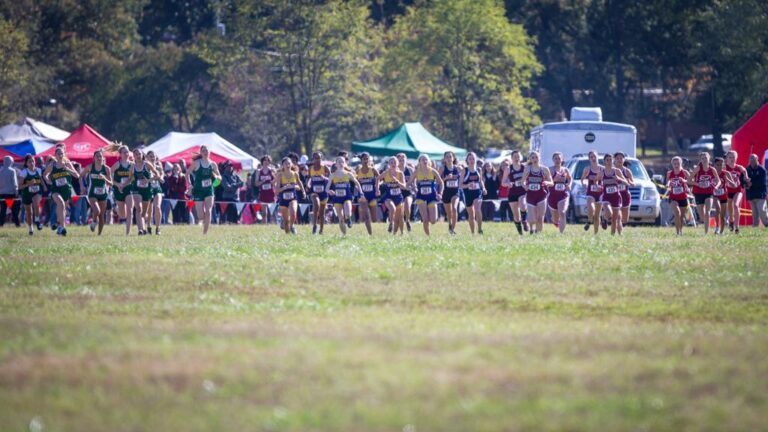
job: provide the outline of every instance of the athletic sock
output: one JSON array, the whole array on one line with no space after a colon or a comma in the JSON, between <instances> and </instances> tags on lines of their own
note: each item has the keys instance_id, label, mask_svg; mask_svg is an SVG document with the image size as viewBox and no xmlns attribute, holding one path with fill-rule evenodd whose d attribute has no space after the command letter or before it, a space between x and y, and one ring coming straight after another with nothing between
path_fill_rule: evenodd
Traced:
<instances>
[{"instance_id":1,"label":"athletic sock","mask_svg":"<svg viewBox=\"0 0 768 432\"><path fill-rule=\"evenodd\" d=\"M523 234L522 225L522 223L520 222L515 222L515 225L518 232L521 236Z\"/></svg>"}]
</instances>

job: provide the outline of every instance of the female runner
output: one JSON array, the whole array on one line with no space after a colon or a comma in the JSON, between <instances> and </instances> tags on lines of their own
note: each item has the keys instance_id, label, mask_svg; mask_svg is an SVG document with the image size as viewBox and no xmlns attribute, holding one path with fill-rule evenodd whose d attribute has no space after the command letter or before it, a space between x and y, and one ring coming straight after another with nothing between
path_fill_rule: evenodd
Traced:
<instances>
[{"instance_id":1,"label":"female runner","mask_svg":"<svg viewBox=\"0 0 768 432\"><path fill-rule=\"evenodd\" d=\"M621 196L622 203L621 212L621 218L622 226L626 226L629 221L631 202L631 195L629 189L630 186L635 186L635 184L631 169L627 165L624 153L620 152L614 153L614 166L619 169L624 177L627 181L627 184L619 183L619 192Z\"/></svg>"},{"instance_id":2,"label":"female runner","mask_svg":"<svg viewBox=\"0 0 768 432\"><path fill-rule=\"evenodd\" d=\"M411 230L410 220L411 216L411 209L413 202L413 196L410 190L407 187L402 190L403 198L403 207L405 224L409 233ZM407 158L405 153L399 153L396 155L398 162L399 168L402 172L404 176L404 180L406 184L409 184L413 171L413 167L407 163Z\"/></svg>"},{"instance_id":3,"label":"female runner","mask_svg":"<svg viewBox=\"0 0 768 432\"><path fill-rule=\"evenodd\" d=\"M742 165L736 164L737 152L732 150L726 153L726 163L725 170L729 172L736 184L736 187L726 187L727 197L728 195L727 209L730 220L730 229L737 234L739 233L740 215L740 207L744 192L744 187L750 180L745 169Z\"/></svg>"},{"instance_id":4,"label":"female runner","mask_svg":"<svg viewBox=\"0 0 768 432\"><path fill-rule=\"evenodd\" d=\"M44 178L51 186L52 197L56 205L57 219L59 223L57 230L58 235L66 236L67 232L65 226L65 210L67 203L72 199L72 178L79 179L80 175L74 168L71 162L65 157L63 148L56 148L54 155L54 162L47 167L43 175Z\"/></svg>"},{"instance_id":5,"label":"female runner","mask_svg":"<svg viewBox=\"0 0 768 432\"><path fill-rule=\"evenodd\" d=\"M622 206L622 199L619 190L619 185L628 183L621 172L622 170L614 165L613 157L610 153L604 154L604 167L596 179L603 187L601 201L606 212L611 221L611 235L617 234L621 235L623 231L621 210Z\"/></svg>"},{"instance_id":6,"label":"female runner","mask_svg":"<svg viewBox=\"0 0 768 432\"><path fill-rule=\"evenodd\" d=\"M200 152L192 158L192 166L187 172L187 179L195 205L197 216L203 220L203 235L207 234L210 226L212 215L212 209L214 202L214 192L213 183L216 179L221 180L221 176L219 172L217 164L209 159L209 151L206 145L200 146ZM194 173L194 182L191 177Z\"/></svg>"},{"instance_id":7,"label":"female runner","mask_svg":"<svg viewBox=\"0 0 768 432\"><path fill-rule=\"evenodd\" d=\"M161 162L157 158L153 150L149 150L146 155L146 162L152 166L157 174L157 178L151 180L150 184L151 190L151 201L150 205L151 211L151 219L149 214L146 221L147 231L151 234L152 232L151 225L153 219L155 226L155 234L160 236L161 214L161 209L163 197L161 184L165 182L165 176Z\"/></svg>"},{"instance_id":8,"label":"female runner","mask_svg":"<svg viewBox=\"0 0 768 432\"><path fill-rule=\"evenodd\" d=\"M314 152L312 156L312 164L309 168L309 172L307 184L307 188L310 192L310 196L312 204L312 234L316 234L319 226L319 234L323 234L325 218L325 210L328 200L328 194L327 185L330 175L330 170L322 164L323 153L319 152Z\"/></svg>"},{"instance_id":9,"label":"female runner","mask_svg":"<svg viewBox=\"0 0 768 432\"><path fill-rule=\"evenodd\" d=\"M275 203L276 195L275 191L276 187L276 174L271 166L272 160L270 156L266 155L261 158L261 168L254 176L255 181L254 196L257 196L261 207L262 220L264 224L268 224L270 216L269 209L269 205Z\"/></svg>"},{"instance_id":10,"label":"female runner","mask_svg":"<svg viewBox=\"0 0 768 432\"><path fill-rule=\"evenodd\" d=\"M386 194L384 200L388 210L389 217L394 228L390 231L395 235L399 229L401 236L404 229L403 210L403 191L406 187L405 179L403 172L398 169L398 161L396 157L391 157L388 162L388 169L378 176L378 181L386 183Z\"/></svg>"},{"instance_id":11,"label":"female runner","mask_svg":"<svg viewBox=\"0 0 768 432\"><path fill-rule=\"evenodd\" d=\"M667 186L669 191L668 200L671 206L675 219L676 235L682 235L683 225L683 208L687 213L688 203L688 182L689 174L686 170L682 168L682 159L676 156L672 160L672 170L668 171L667 176Z\"/></svg>"},{"instance_id":12,"label":"female runner","mask_svg":"<svg viewBox=\"0 0 768 432\"><path fill-rule=\"evenodd\" d=\"M430 224L435 224L437 220L437 204L441 197L443 189L443 182L438 172L430 164L429 156L423 154L418 157L418 165L409 185L411 187L416 187L416 202L420 213L424 231L426 235L430 236Z\"/></svg>"},{"instance_id":13,"label":"female runner","mask_svg":"<svg viewBox=\"0 0 768 432\"><path fill-rule=\"evenodd\" d=\"M469 152L466 158L467 166L462 172L460 184L460 188L464 190L466 206L471 233L475 234L475 225L477 225L477 233L483 235L482 224L482 215L481 213L482 199L486 192L482 177L478 171L476 154L473 152Z\"/></svg>"},{"instance_id":14,"label":"female runner","mask_svg":"<svg viewBox=\"0 0 768 432\"><path fill-rule=\"evenodd\" d=\"M729 172L724 169L725 163L725 159L721 157L716 157L714 160L714 166L720 181L720 186L714 190L713 194L714 200L715 218L716 224L715 231L715 235L722 235L726 226L727 194L727 186L735 187L737 184L733 179Z\"/></svg>"},{"instance_id":15,"label":"female runner","mask_svg":"<svg viewBox=\"0 0 768 432\"><path fill-rule=\"evenodd\" d=\"M530 230L531 234L542 233L545 213L547 196L546 188L553 185L551 174L548 168L540 165L540 157L537 151L532 151L529 155L527 164L523 174L523 183L526 190L526 199L528 210L528 214L532 217Z\"/></svg>"},{"instance_id":16,"label":"female runner","mask_svg":"<svg viewBox=\"0 0 768 432\"><path fill-rule=\"evenodd\" d=\"M601 218L602 202L601 204L602 188L600 183L596 181L597 177L602 171L603 167L598 164L598 159L596 151L592 150L588 154L590 162L590 166L584 169L581 178L582 184L586 184L587 189L586 194L586 199L588 214L588 220L584 227L585 232L589 230L590 223L594 224L594 230L596 234L600 224Z\"/></svg>"},{"instance_id":17,"label":"female runner","mask_svg":"<svg viewBox=\"0 0 768 432\"><path fill-rule=\"evenodd\" d=\"M133 209L134 205L132 197L131 173L133 169L133 163L129 159L130 153L128 147L124 145L119 145L118 150L120 158L111 168L111 173L113 173L113 195L117 205L119 218L121 223L125 223L126 231L127 236L130 232L131 226L133 219Z\"/></svg>"},{"instance_id":18,"label":"female runner","mask_svg":"<svg viewBox=\"0 0 768 432\"><path fill-rule=\"evenodd\" d=\"M712 206L714 191L720 187L720 177L716 169L710 165L710 154L702 151L699 155L700 162L694 169L689 181L689 186L693 186L693 193L695 198L695 202L700 222L704 225L704 232L708 235L709 227L709 217Z\"/></svg>"},{"instance_id":19,"label":"female runner","mask_svg":"<svg viewBox=\"0 0 768 432\"><path fill-rule=\"evenodd\" d=\"M29 235L33 235L33 222L38 230L42 230L42 225L39 220L39 206L42 196L42 173L40 169L36 167L36 163L33 155L27 154L24 160L24 168L20 171L19 176L21 180L19 189L21 190L21 199L22 203L25 207L25 217L28 228Z\"/></svg>"},{"instance_id":20,"label":"female runner","mask_svg":"<svg viewBox=\"0 0 768 432\"><path fill-rule=\"evenodd\" d=\"M358 209L360 217L365 223L369 235L372 235L372 222L377 222L376 208L378 204L378 198L380 194L379 183L378 179L379 175L378 171L374 168L371 162L370 156L366 151L360 155L361 163L360 167L358 167L356 175L361 188L361 194L358 199Z\"/></svg>"},{"instance_id":21,"label":"female runner","mask_svg":"<svg viewBox=\"0 0 768 432\"><path fill-rule=\"evenodd\" d=\"M282 228L286 234L296 234L297 230L294 224L297 211L298 192L303 190L303 186L298 173L293 168L293 163L290 157L284 157L281 162L281 170L278 172L277 181L278 205L283 219Z\"/></svg>"},{"instance_id":22,"label":"female runner","mask_svg":"<svg viewBox=\"0 0 768 432\"><path fill-rule=\"evenodd\" d=\"M159 177L153 166L145 160L143 152L139 149L133 149L134 163L132 171L131 169L132 198L136 214L136 221L138 228L138 235L141 236L147 234L145 227L145 222L149 213L150 203L152 199L151 186L151 181Z\"/></svg>"},{"instance_id":23,"label":"female runner","mask_svg":"<svg viewBox=\"0 0 768 432\"><path fill-rule=\"evenodd\" d=\"M90 225L91 232L95 231L98 224L98 235L101 235L106 218L107 208L108 187L112 185L111 169L106 166L102 150L96 150L93 155L93 163L84 168L81 176L89 178L89 185L87 193L88 200L91 208L92 221Z\"/></svg>"},{"instance_id":24,"label":"female runner","mask_svg":"<svg viewBox=\"0 0 768 432\"><path fill-rule=\"evenodd\" d=\"M345 157L339 156L335 161L336 168L328 183L328 191L332 198L332 202L339 221L339 226L342 234L346 234L346 229L352 227L351 215L352 211L353 187L359 190L360 186L354 175L348 171Z\"/></svg>"},{"instance_id":25,"label":"female runner","mask_svg":"<svg viewBox=\"0 0 768 432\"><path fill-rule=\"evenodd\" d=\"M521 161L521 156L519 151L515 150L511 154L511 158L512 162L509 167L503 171L502 186L508 187L508 193L507 202L510 207L518 233L522 236L523 230L528 231L527 219L523 213L527 213L526 209L525 199L526 191L523 185L523 176L525 169L525 165Z\"/></svg>"},{"instance_id":26,"label":"female runner","mask_svg":"<svg viewBox=\"0 0 768 432\"><path fill-rule=\"evenodd\" d=\"M570 197L570 190L572 182L572 177L569 171L563 165L563 158L561 152L555 152L552 157L554 165L549 171L552 177L553 185L549 190L547 198L547 204L551 211L553 223L559 230L561 234L564 232L567 221L566 213L568 209Z\"/></svg>"},{"instance_id":27,"label":"female runner","mask_svg":"<svg viewBox=\"0 0 768 432\"><path fill-rule=\"evenodd\" d=\"M442 200L448 224L449 234L455 236L455 229L458 219L459 188L460 176L460 172L456 164L456 157L452 150L444 153L441 175L444 185L442 196Z\"/></svg>"}]
</instances>

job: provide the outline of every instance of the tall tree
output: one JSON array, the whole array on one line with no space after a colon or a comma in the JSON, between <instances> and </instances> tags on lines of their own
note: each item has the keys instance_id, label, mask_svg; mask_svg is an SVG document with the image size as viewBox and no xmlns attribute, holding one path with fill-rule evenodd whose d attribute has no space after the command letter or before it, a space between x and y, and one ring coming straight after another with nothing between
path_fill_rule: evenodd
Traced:
<instances>
[{"instance_id":1,"label":"tall tree","mask_svg":"<svg viewBox=\"0 0 768 432\"><path fill-rule=\"evenodd\" d=\"M508 22L502 2L494 0L457 0L448 2L437 1L409 9L406 15L398 19L393 29L395 44L386 59L390 91L397 95L404 78L417 81L403 87L407 92L417 86L428 92L417 95L405 95L406 100L415 102L419 99L427 101L433 113L431 124L460 146L478 150L490 145L507 146L511 143L523 141L525 132L539 120L535 113L538 104L528 95L532 79L541 69L534 55L533 42L521 26ZM409 110L415 118L421 106L413 106Z\"/></svg>"}]
</instances>

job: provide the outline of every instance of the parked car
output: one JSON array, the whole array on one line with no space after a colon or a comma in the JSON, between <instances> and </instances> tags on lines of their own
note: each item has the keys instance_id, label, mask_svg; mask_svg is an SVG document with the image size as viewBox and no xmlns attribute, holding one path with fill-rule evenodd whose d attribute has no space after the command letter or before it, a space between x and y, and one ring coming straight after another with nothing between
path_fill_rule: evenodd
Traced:
<instances>
[{"instance_id":1,"label":"parked car","mask_svg":"<svg viewBox=\"0 0 768 432\"><path fill-rule=\"evenodd\" d=\"M631 196L630 215L629 219L631 223L660 224L660 196L646 169L640 160L629 156L626 159L635 181L635 186L630 186L629 191ZM582 185L581 178L585 168L589 167L589 159L587 154L577 154L566 162L566 167L570 172L574 180L571 192L571 200L569 212L569 218L572 223L585 221L588 214L586 204L586 187ZM602 154L598 158L602 161Z\"/></svg>"},{"instance_id":2,"label":"parked car","mask_svg":"<svg viewBox=\"0 0 768 432\"><path fill-rule=\"evenodd\" d=\"M703 151L710 152L714 151L713 135L703 135L693 144L688 148L692 152L699 152ZM732 134L722 134L722 142L724 152L730 151L731 145Z\"/></svg>"}]
</instances>

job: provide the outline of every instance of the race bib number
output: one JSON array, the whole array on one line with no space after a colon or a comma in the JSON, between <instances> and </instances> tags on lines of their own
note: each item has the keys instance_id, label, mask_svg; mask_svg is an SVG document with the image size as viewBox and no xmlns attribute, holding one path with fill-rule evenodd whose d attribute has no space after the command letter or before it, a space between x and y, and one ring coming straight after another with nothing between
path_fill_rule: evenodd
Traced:
<instances>
[{"instance_id":1,"label":"race bib number","mask_svg":"<svg viewBox=\"0 0 768 432\"><path fill-rule=\"evenodd\" d=\"M681 186L676 186L672 188L672 193L676 195L680 195L684 193L684 188Z\"/></svg>"},{"instance_id":2,"label":"race bib number","mask_svg":"<svg viewBox=\"0 0 768 432\"><path fill-rule=\"evenodd\" d=\"M541 190L541 185L538 183L532 183L528 185L528 190L531 191L537 191Z\"/></svg>"},{"instance_id":3,"label":"race bib number","mask_svg":"<svg viewBox=\"0 0 768 432\"><path fill-rule=\"evenodd\" d=\"M90 176L90 177L92 180L100 180L101 178L101 174L97 174L93 173Z\"/></svg>"},{"instance_id":4,"label":"race bib number","mask_svg":"<svg viewBox=\"0 0 768 432\"><path fill-rule=\"evenodd\" d=\"M120 181L120 185L127 185L128 182L128 178L126 177L122 177Z\"/></svg>"},{"instance_id":5,"label":"race bib number","mask_svg":"<svg viewBox=\"0 0 768 432\"><path fill-rule=\"evenodd\" d=\"M322 185L313 185L313 189L312 189L314 193L321 193L325 191L325 187Z\"/></svg>"},{"instance_id":6,"label":"race bib number","mask_svg":"<svg viewBox=\"0 0 768 432\"><path fill-rule=\"evenodd\" d=\"M562 183L556 183L554 189L557 191L565 191L566 187L565 187L566 185Z\"/></svg>"},{"instance_id":7,"label":"race bib number","mask_svg":"<svg viewBox=\"0 0 768 432\"><path fill-rule=\"evenodd\" d=\"M212 185L212 180L210 179L203 179L201 182L201 186L204 187L211 187ZM147 186L142 186L145 187ZM142 187L141 185L140 187Z\"/></svg>"},{"instance_id":8,"label":"race bib number","mask_svg":"<svg viewBox=\"0 0 768 432\"><path fill-rule=\"evenodd\" d=\"M31 193L37 193L41 190L40 189L39 185L32 185L28 187L28 192Z\"/></svg>"},{"instance_id":9,"label":"race bib number","mask_svg":"<svg viewBox=\"0 0 768 432\"><path fill-rule=\"evenodd\" d=\"M399 187L389 188L389 194L393 196L400 195L401 193L401 191Z\"/></svg>"},{"instance_id":10,"label":"race bib number","mask_svg":"<svg viewBox=\"0 0 768 432\"><path fill-rule=\"evenodd\" d=\"M523 185L521 180L518 180L514 182L514 186L517 187L522 187L522 185Z\"/></svg>"},{"instance_id":11,"label":"race bib number","mask_svg":"<svg viewBox=\"0 0 768 432\"><path fill-rule=\"evenodd\" d=\"M64 177L60 177L55 180L55 185L58 186L62 187L67 185L67 179Z\"/></svg>"},{"instance_id":12,"label":"race bib number","mask_svg":"<svg viewBox=\"0 0 768 432\"><path fill-rule=\"evenodd\" d=\"M363 184L361 185L363 193L364 192L373 192L373 184Z\"/></svg>"},{"instance_id":13,"label":"race bib number","mask_svg":"<svg viewBox=\"0 0 768 432\"><path fill-rule=\"evenodd\" d=\"M159 181L157 180L152 180L151 184L153 188L158 188L159 186Z\"/></svg>"},{"instance_id":14,"label":"race bib number","mask_svg":"<svg viewBox=\"0 0 768 432\"><path fill-rule=\"evenodd\" d=\"M282 195L282 199L286 201L294 200L295 198L295 193L293 192L284 192Z\"/></svg>"},{"instance_id":15,"label":"race bib number","mask_svg":"<svg viewBox=\"0 0 768 432\"><path fill-rule=\"evenodd\" d=\"M97 195L103 195L107 192L106 191L104 187L95 187L93 190L94 194Z\"/></svg>"},{"instance_id":16,"label":"race bib number","mask_svg":"<svg viewBox=\"0 0 768 432\"><path fill-rule=\"evenodd\" d=\"M703 189L709 188L711 183L710 182L709 180L700 180L699 183L699 187Z\"/></svg>"},{"instance_id":17,"label":"race bib number","mask_svg":"<svg viewBox=\"0 0 768 432\"><path fill-rule=\"evenodd\" d=\"M147 188L149 185L149 181L146 179L139 179L137 182L137 187L142 188ZM204 188L206 186L205 184L206 180L203 180L203 184ZM210 186L210 180L207 181L209 182L208 186Z\"/></svg>"},{"instance_id":18,"label":"race bib number","mask_svg":"<svg viewBox=\"0 0 768 432\"><path fill-rule=\"evenodd\" d=\"M591 184L589 190L592 192L599 192L600 190L600 186L595 184L592 185Z\"/></svg>"},{"instance_id":19,"label":"race bib number","mask_svg":"<svg viewBox=\"0 0 768 432\"><path fill-rule=\"evenodd\" d=\"M420 187L420 189L419 190L421 195L427 195L431 194L433 190L432 187Z\"/></svg>"},{"instance_id":20,"label":"race bib number","mask_svg":"<svg viewBox=\"0 0 768 432\"><path fill-rule=\"evenodd\" d=\"M623 191L622 192L627 190L627 185L621 184L617 187L619 187L619 191Z\"/></svg>"},{"instance_id":21,"label":"race bib number","mask_svg":"<svg viewBox=\"0 0 768 432\"><path fill-rule=\"evenodd\" d=\"M261 190L266 191L268 191L272 189L272 184L270 183L263 183L261 186Z\"/></svg>"},{"instance_id":22,"label":"race bib number","mask_svg":"<svg viewBox=\"0 0 768 432\"><path fill-rule=\"evenodd\" d=\"M458 186L458 180L456 179L452 179L450 180L446 180L446 187L451 188L457 188Z\"/></svg>"},{"instance_id":23,"label":"race bib number","mask_svg":"<svg viewBox=\"0 0 768 432\"><path fill-rule=\"evenodd\" d=\"M718 188L714 190L714 195L717 196L721 196L725 195L725 189L723 188Z\"/></svg>"},{"instance_id":24,"label":"race bib number","mask_svg":"<svg viewBox=\"0 0 768 432\"><path fill-rule=\"evenodd\" d=\"M605 188L605 192L608 194L613 194L618 192L618 190L617 186L608 186Z\"/></svg>"},{"instance_id":25,"label":"race bib number","mask_svg":"<svg viewBox=\"0 0 768 432\"><path fill-rule=\"evenodd\" d=\"M479 190L480 188L480 184L477 182L472 182L468 184L468 188L471 190Z\"/></svg>"},{"instance_id":26,"label":"race bib number","mask_svg":"<svg viewBox=\"0 0 768 432\"><path fill-rule=\"evenodd\" d=\"M346 188L337 188L335 191L337 197L342 197L347 195L347 191Z\"/></svg>"}]
</instances>

